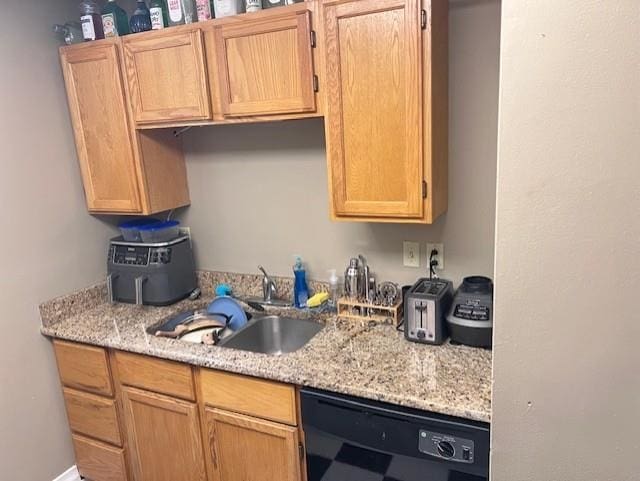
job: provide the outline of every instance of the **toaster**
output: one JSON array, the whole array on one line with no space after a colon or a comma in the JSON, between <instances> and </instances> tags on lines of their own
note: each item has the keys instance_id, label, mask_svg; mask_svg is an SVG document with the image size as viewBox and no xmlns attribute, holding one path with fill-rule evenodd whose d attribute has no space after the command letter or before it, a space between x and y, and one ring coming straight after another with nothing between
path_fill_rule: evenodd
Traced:
<instances>
[{"instance_id":1,"label":"toaster","mask_svg":"<svg viewBox=\"0 0 640 481\"><path fill-rule=\"evenodd\" d=\"M404 304L404 334L406 339L410 341L429 344L442 344L447 337L445 318L451 304L453 295L453 285L451 281L442 279L421 278L405 293Z\"/></svg>"},{"instance_id":2,"label":"toaster","mask_svg":"<svg viewBox=\"0 0 640 481\"><path fill-rule=\"evenodd\" d=\"M182 236L166 242L150 243L124 241L122 237L115 238L110 241L108 254L107 287L110 301L160 306L170 305L187 297L196 289L197 285L193 255L189 236Z\"/></svg>"}]
</instances>

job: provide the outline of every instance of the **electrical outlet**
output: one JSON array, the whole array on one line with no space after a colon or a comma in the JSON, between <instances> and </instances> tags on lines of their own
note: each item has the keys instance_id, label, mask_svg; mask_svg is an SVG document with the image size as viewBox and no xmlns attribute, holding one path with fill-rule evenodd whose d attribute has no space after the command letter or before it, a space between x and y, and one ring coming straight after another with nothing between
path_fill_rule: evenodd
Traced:
<instances>
[{"instance_id":1,"label":"electrical outlet","mask_svg":"<svg viewBox=\"0 0 640 481\"><path fill-rule=\"evenodd\" d=\"M431 253L434 249L439 253L434 258L438 263L435 268L438 270L443 270L445 265L444 260L444 243L427 243L426 248L427 246L427 265L429 265Z\"/></svg>"},{"instance_id":2,"label":"electrical outlet","mask_svg":"<svg viewBox=\"0 0 640 481\"><path fill-rule=\"evenodd\" d=\"M420 267L420 244L417 242L403 241L403 265L406 267L413 267L417 268Z\"/></svg>"}]
</instances>

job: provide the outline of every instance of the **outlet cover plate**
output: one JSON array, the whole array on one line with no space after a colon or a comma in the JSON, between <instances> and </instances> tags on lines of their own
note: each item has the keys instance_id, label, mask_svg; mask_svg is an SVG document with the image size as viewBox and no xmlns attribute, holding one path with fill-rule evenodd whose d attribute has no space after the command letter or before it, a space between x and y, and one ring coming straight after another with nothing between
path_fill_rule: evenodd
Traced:
<instances>
[{"instance_id":1,"label":"outlet cover plate","mask_svg":"<svg viewBox=\"0 0 640 481\"><path fill-rule=\"evenodd\" d=\"M420 242L403 241L403 264L405 267L409 267L420 268Z\"/></svg>"},{"instance_id":2,"label":"outlet cover plate","mask_svg":"<svg viewBox=\"0 0 640 481\"><path fill-rule=\"evenodd\" d=\"M179 234L182 236L186 235L187 236L191 239L191 236L190 227L181 227L183 226L179 227Z\"/></svg>"},{"instance_id":3,"label":"outlet cover plate","mask_svg":"<svg viewBox=\"0 0 640 481\"><path fill-rule=\"evenodd\" d=\"M426 245L427 249L426 253L427 257L427 268L429 265L430 259L430 255L433 249L437 250L438 252L437 256L434 258L438 261L438 265L436 267L437 270L443 270L445 265L444 256L444 243L427 243Z\"/></svg>"}]
</instances>

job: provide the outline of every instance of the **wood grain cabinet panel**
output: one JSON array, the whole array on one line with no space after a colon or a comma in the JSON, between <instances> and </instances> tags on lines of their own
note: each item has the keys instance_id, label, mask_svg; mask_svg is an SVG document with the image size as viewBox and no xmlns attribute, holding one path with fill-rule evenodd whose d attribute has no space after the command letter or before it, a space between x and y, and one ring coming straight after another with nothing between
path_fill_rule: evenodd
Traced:
<instances>
[{"instance_id":1,"label":"wood grain cabinet panel","mask_svg":"<svg viewBox=\"0 0 640 481\"><path fill-rule=\"evenodd\" d=\"M430 148L424 147L431 144L431 118L423 114L431 109L431 77L424 74L430 71L430 55L423 59L423 49L430 49L431 43L427 41L423 46L423 35L429 40L430 31L426 21L423 30L422 21L430 17L430 10L422 12L419 0L353 0L341 2L326 1L323 5L327 94L326 117L325 122L328 156L329 184L334 218L361 220L391 220L413 222L431 222L434 212L427 198L429 188L436 189L430 178L432 161ZM446 95L440 101L447 102Z\"/></svg>"},{"instance_id":2,"label":"wood grain cabinet panel","mask_svg":"<svg viewBox=\"0 0 640 481\"><path fill-rule=\"evenodd\" d=\"M133 467L135 481L207 481L198 411L196 404L125 386L122 390L122 397L128 434L128 445Z\"/></svg>"},{"instance_id":3,"label":"wood grain cabinet panel","mask_svg":"<svg viewBox=\"0 0 640 481\"><path fill-rule=\"evenodd\" d=\"M186 170L180 141L169 130L163 129L140 133L135 130L131 117L131 108L122 73L120 39L114 39L62 47L60 53L80 166L88 208L90 212L109 214L152 214L188 205L190 201L186 177Z\"/></svg>"},{"instance_id":4,"label":"wood grain cabinet panel","mask_svg":"<svg viewBox=\"0 0 640 481\"><path fill-rule=\"evenodd\" d=\"M122 446L115 401L91 394L85 393L64 387L63 391L68 419L70 427L73 432L83 434L117 446Z\"/></svg>"},{"instance_id":5,"label":"wood grain cabinet panel","mask_svg":"<svg viewBox=\"0 0 640 481\"><path fill-rule=\"evenodd\" d=\"M75 453L76 463L79 472L82 477L92 481L127 481L126 467L124 453L123 449L111 446L74 434L72 438Z\"/></svg>"},{"instance_id":6,"label":"wood grain cabinet panel","mask_svg":"<svg viewBox=\"0 0 640 481\"><path fill-rule=\"evenodd\" d=\"M136 213L142 210L134 152L124 95L124 86L120 70L119 55L116 43L107 42L95 45L61 49L61 60L85 193L89 210L95 212L111 212Z\"/></svg>"},{"instance_id":7,"label":"wood grain cabinet panel","mask_svg":"<svg viewBox=\"0 0 640 481\"><path fill-rule=\"evenodd\" d=\"M206 419L213 467L217 481L301 481L300 452L298 430L294 427L283 425L217 409L206 409Z\"/></svg>"},{"instance_id":8,"label":"wood grain cabinet panel","mask_svg":"<svg viewBox=\"0 0 640 481\"><path fill-rule=\"evenodd\" d=\"M228 410L292 425L297 425L296 399L294 386L273 381L208 369L201 369L199 378L202 392L202 398L205 404Z\"/></svg>"},{"instance_id":9,"label":"wood grain cabinet panel","mask_svg":"<svg viewBox=\"0 0 640 481\"><path fill-rule=\"evenodd\" d=\"M193 376L191 367L186 364L119 351L115 351L115 358L119 380L122 384L181 398L189 400L195 400L195 390Z\"/></svg>"},{"instance_id":10,"label":"wood grain cabinet panel","mask_svg":"<svg viewBox=\"0 0 640 481\"><path fill-rule=\"evenodd\" d=\"M213 59L217 65L217 82L222 110L224 116L243 116L299 113L316 111L311 40L311 27L310 12L305 9L286 9L281 15L260 16L235 22L222 22L214 26L215 52Z\"/></svg>"},{"instance_id":11,"label":"wood grain cabinet panel","mask_svg":"<svg viewBox=\"0 0 640 481\"><path fill-rule=\"evenodd\" d=\"M63 385L80 390L112 397L114 392L111 380L107 355L105 349L88 345L56 340L53 342L60 378Z\"/></svg>"},{"instance_id":12,"label":"wood grain cabinet panel","mask_svg":"<svg viewBox=\"0 0 640 481\"><path fill-rule=\"evenodd\" d=\"M123 43L128 87L135 123L157 123L165 121L205 120L211 118L210 103L204 57L202 34L200 30L195 28L180 28L163 31L146 33L142 35L125 37Z\"/></svg>"}]
</instances>

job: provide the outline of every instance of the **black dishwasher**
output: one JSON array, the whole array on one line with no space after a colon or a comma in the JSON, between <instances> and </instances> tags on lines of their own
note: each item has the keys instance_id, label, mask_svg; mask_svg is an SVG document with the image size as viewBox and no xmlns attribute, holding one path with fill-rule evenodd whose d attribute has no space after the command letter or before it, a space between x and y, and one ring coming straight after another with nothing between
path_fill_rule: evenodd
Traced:
<instances>
[{"instance_id":1,"label":"black dishwasher","mask_svg":"<svg viewBox=\"0 0 640 481\"><path fill-rule=\"evenodd\" d=\"M465 420L353 397L340 395L304 387L301 392L302 419L306 443L308 481L489 481L489 424Z\"/></svg>"}]
</instances>

